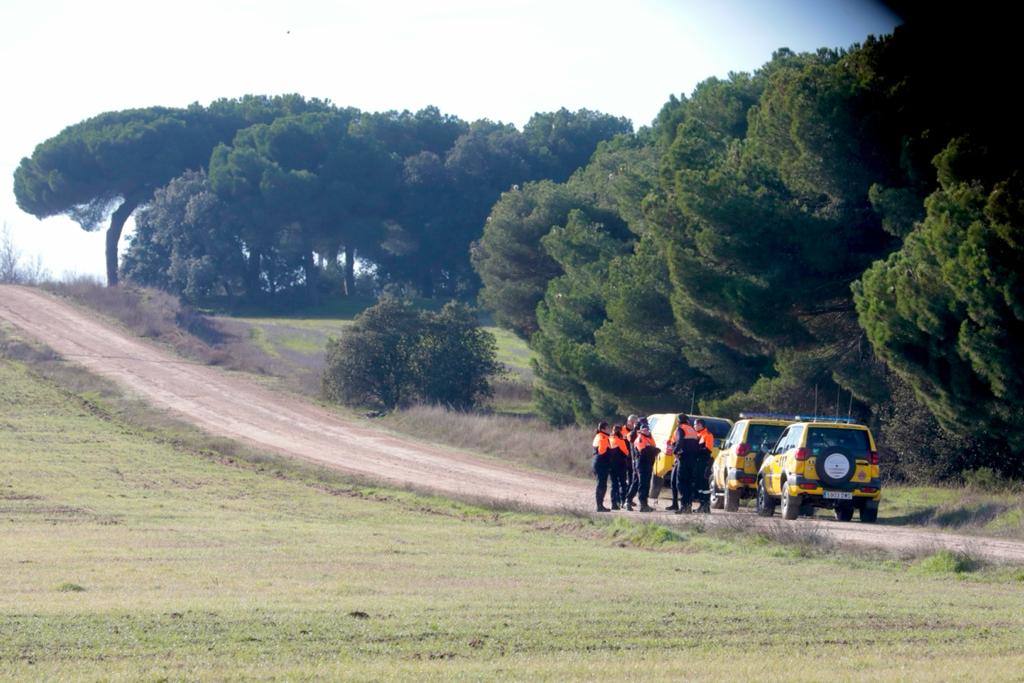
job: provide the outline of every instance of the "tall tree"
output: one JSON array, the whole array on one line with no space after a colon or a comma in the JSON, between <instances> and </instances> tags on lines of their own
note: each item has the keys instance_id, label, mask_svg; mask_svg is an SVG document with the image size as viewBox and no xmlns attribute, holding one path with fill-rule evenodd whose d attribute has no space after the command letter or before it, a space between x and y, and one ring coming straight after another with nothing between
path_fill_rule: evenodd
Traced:
<instances>
[{"instance_id":1,"label":"tall tree","mask_svg":"<svg viewBox=\"0 0 1024 683\"><path fill-rule=\"evenodd\" d=\"M23 159L15 174L14 191L20 208L40 218L61 214L69 215L87 230L95 230L109 214L106 243L106 266L108 283L115 286L118 281L118 245L125 221L139 205L149 200L153 192L187 169L201 167L215 143L208 127L198 126L194 112L179 109L151 108L106 113L70 127L37 147L32 157Z\"/></svg>"},{"instance_id":2,"label":"tall tree","mask_svg":"<svg viewBox=\"0 0 1024 683\"><path fill-rule=\"evenodd\" d=\"M136 213L136 229L130 239L130 246L123 258L121 266L122 274L134 282L163 289L193 301L215 294L239 295L245 285L245 255L240 235L240 225L233 206L227 204L212 191L204 171L188 171L156 191L153 201Z\"/></svg>"},{"instance_id":3,"label":"tall tree","mask_svg":"<svg viewBox=\"0 0 1024 683\"><path fill-rule=\"evenodd\" d=\"M568 187L547 181L540 181L503 193L486 220L483 235L471 253L473 264L483 283L479 299L493 314L497 323L527 340L537 330L536 307L542 298L550 280L562 273L560 266L541 246L541 240L553 227L565 224L571 211L586 206Z\"/></svg>"},{"instance_id":4,"label":"tall tree","mask_svg":"<svg viewBox=\"0 0 1024 683\"><path fill-rule=\"evenodd\" d=\"M75 220L86 230L95 230L109 218L106 243L106 266L108 283L115 286L118 281L118 243L125 223L137 207L149 201L155 190L189 169L199 169L205 166L215 145L232 137L237 130L257 121L271 120L284 112L327 108L330 104L292 95L275 98L245 97L238 100L218 100L206 108L196 105L183 109L156 107L104 113L66 128L56 136L38 145L31 156L22 160L14 175L14 191L19 207L38 218L64 214Z\"/></svg>"},{"instance_id":5,"label":"tall tree","mask_svg":"<svg viewBox=\"0 0 1024 683\"><path fill-rule=\"evenodd\" d=\"M1018 455L1003 467L1018 474L1024 470L1024 460L1019 455L1024 448L1024 350L1018 341L1024 334L1024 239L1024 178L1018 168L1021 146L1000 138L993 148L965 138L957 138L936 160L941 187L926 201L927 213L923 222L907 237L901 250L870 268L855 291L859 317L876 351L918 394L943 424L1007 442Z\"/></svg>"},{"instance_id":6,"label":"tall tree","mask_svg":"<svg viewBox=\"0 0 1024 683\"><path fill-rule=\"evenodd\" d=\"M585 166L600 142L611 139L618 135L633 133L633 128L629 119L584 109L573 112L563 108L554 112L536 113L523 128L523 136L533 157L534 177L542 177L563 183L579 168Z\"/></svg>"},{"instance_id":7,"label":"tall tree","mask_svg":"<svg viewBox=\"0 0 1024 683\"><path fill-rule=\"evenodd\" d=\"M345 252L345 293L353 292L355 249L374 246L380 237L389 193L396 186L397 160L369 138L349 134L350 111L282 117L269 124L256 125L239 132L231 146L219 145L210 161L210 177L213 190L228 201L249 207L249 229L244 237L252 268L258 272L262 258L287 247L295 253L310 295L316 296L318 267L313 253L329 254L333 260L341 249Z\"/></svg>"}]
</instances>

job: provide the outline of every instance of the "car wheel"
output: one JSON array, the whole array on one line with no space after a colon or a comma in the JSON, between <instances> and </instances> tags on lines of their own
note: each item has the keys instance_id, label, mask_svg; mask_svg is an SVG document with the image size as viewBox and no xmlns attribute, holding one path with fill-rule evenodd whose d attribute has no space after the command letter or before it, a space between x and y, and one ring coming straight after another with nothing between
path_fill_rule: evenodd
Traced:
<instances>
[{"instance_id":1,"label":"car wheel","mask_svg":"<svg viewBox=\"0 0 1024 683\"><path fill-rule=\"evenodd\" d=\"M729 512L735 512L739 510L740 496L740 490L732 490L727 488L724 493L724 509Z\"/></svg>"},{"instance_id":2,"label":"car wheel","mask_svg":"<svg viewBox=\"0 0 1024 683\"><path fill-rule=\"evenodd\" d=\"M859 518L862 523L874 523L877 521L878 511L878 506L877 502L871 501L862 506L859 511Z\"/></svg>"},{"instance_id":3,"label":"car wheel","mask_svg":"<svg viewBox=\"0 0 1024 683\"><path fill-rule=\"evenodd\" d=\"M717 488L715 480L713 472L709 479L710 505L711 509L723 509L724 503L723 493Z\"/></svg>"},{"instance_id":4,"label":"car wheel","mask_svg":"<svg viewBox=\"0 0 1024 683\"><path fill-rule=\"evenodd\" d=\"M781 507L782 517L787 520L793 520L797 519L800 513L801 501L799 497L790 495L790 486L788 481L782 485L782 503Z\"/></svg>"},{"instance_id":5,"label":"car wheel","mask_svg":"<svg viewBox=\"0 0 1024 683\"><path fill-rule=\"evenodd\" d=\"M845 522L851 521L854 513L854 507L851 505L843 505L837 504L834 510L835 517L838 521Z\"/></svg>"},{"instance_id":6,"label":"car wheel","mask_svg":"<svg viewBox=\"0 0 1024 683\"><path fill-rule=\"evenodd\" d=\"M775 507L775 502L768 494L765 488L763 479L758 481L756 508L757 514L764 517L769 517L773 516Z\"/></svg>"}]
</instances>

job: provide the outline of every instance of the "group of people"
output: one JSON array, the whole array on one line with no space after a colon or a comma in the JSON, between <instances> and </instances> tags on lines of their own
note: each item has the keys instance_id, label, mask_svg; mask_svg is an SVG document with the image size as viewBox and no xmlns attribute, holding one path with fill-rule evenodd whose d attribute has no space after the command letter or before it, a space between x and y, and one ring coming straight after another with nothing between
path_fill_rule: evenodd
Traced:
<instances>
[{"instance_id":1,"label":"group of people","mask_svg":"<svg viewBox=\"0 0 1024 683\"><path fill-rule=\"evenodd\" d=\"M661 449L656 446L647 418L630 415L624 424L610 427L606 421L599 422L593 441L593 472L596 479L596 511L601 512L623 509L633 511L638 497L641 512L654 511L648 502L654 463ZM666 509L679 514L692 512L694 499L698 500L701 512L710 512L710 492L706 490L709 479L714 438L702 420L697 418L691 427L687 414L679 414L677 427L667 444L675 457L670 479L673 504ZM604 506L609 480L611 481L610 508Z\"/></svg>"}]
</instances>

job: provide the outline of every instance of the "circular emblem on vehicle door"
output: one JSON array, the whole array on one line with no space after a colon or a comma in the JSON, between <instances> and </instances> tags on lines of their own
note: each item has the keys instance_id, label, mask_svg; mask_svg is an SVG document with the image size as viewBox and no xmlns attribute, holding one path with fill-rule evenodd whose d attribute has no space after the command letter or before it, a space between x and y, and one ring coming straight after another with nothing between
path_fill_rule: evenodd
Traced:
<instances>
[{"instance_id":1,"label":"circular emblem on vehicle door","mask_svg":"<svg viewBox=\"0 0 1024 683\"><path fill-rule=\"evenodd\" d=\"M841 480L845 478L850 470L850 465L849 460L845 454L841 453L832 453L825 457L823 464L824 471L827 476L835 480Z\"/></svg>"}]
</instances>

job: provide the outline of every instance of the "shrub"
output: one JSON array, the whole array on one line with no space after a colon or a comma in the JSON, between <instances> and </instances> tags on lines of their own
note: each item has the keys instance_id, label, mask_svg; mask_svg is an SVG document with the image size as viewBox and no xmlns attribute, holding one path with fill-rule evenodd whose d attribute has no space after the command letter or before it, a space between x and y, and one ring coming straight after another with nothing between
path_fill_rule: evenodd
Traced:
<instances>
[{"instance_id":1,"label":"shrub","mask_svg":"<svg viewBox=\"0 0 1024 683\"><path fill-rule=\"evenodd\" d=\"M978 560L965 553L955 553L949 550L941 550L920 560L917 565L918 572L929 574L961 574L975 571L980 568L981 564Z\"/></svg>"},{"instance_id":2,"label":"shrub","mask_svg":"<svg viewBox=\"0 0 1024 683\"><path fill-rule=\"evenodd\" d=\"M965 470L961 474L964 484L968 489L978 493L1011 493L1016 492L1021 488L1019 482L1002 475L991 467L979 467L975 469Z\"/></svg>"},{"instance_id":3,"label":"shrub","mask_svg":"<svg viewBox=\"0 0 1024 683\"><path fill-rule=\"evenodd\" d=\"M328 341L326 364L322 382L324 394L329 399L350 405L379 407L387 410L417 402L444 404L460 410L472 408L492 394L491 377L500 372L494 336L480 328L470 310L461 304L449 303L438 313L417 310L411 304L391 298L386 298L359 315L344 337Z\"/></svg>"}]
</instances>

